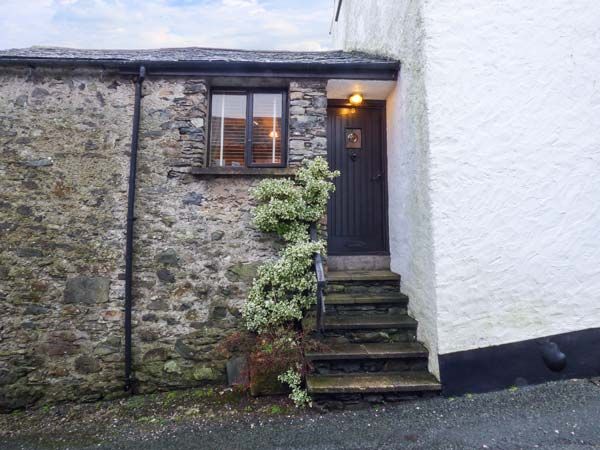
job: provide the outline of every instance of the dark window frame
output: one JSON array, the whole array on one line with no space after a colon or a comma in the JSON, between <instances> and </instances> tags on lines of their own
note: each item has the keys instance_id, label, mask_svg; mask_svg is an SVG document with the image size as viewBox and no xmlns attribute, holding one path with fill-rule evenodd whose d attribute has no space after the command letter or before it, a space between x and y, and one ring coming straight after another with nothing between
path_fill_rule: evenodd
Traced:
<instances>
[{"instance_id":1,"label":"dark window frame","mask_svg":"<svg viewBox=\"0 0 600 450\"><path fill-rule=\"evenodd\" d=\"M213 95L246 95L246 127L244 157L244 167L249 168L285 168L288 164L288 124L289 110L288 93L287 89L277 88L212 88L210 92L208 117L207 156L207 167L219 167L210 165L212 161L211 150L212 111ZM252 163L253 114L253 94L281 94L282 98L282 103L281 132L282 136L281 145L281 163L269 164L260 164Z\"/></svg>"}]
</instances>

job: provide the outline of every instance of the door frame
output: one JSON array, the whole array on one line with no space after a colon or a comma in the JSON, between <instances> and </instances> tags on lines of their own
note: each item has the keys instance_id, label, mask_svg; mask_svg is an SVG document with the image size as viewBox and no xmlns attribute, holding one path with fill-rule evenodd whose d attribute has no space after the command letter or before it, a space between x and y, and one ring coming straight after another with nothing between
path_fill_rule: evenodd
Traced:
<instances>
[{"instance_id":1,"label":"door frame","mask_svg":"<svg viewBox=\"0 0 600 450\"><path fill-rule=\"evenodd\" d=\"M382 147L382 166L383 200L384 206L383 217L384 225L383 229L384 251L374 251L357 254L356 256L365 255L382 255L386 256L390 255L389 228L389 212L388 179L387 140L387 125L386 104L386 100L364 100L362 104L358 107L351 106L347 99L328 99L327 106L327 110L332 109L344 108L369 109L380 110L382 114L381 139ZM327 128L327 154L329 157L330 149L329 130ZM332 256L350 256L348 255L340 255L328 252ZM329 216L327 219L329 229L330 221Z\"/></svg>"}]
</instances>

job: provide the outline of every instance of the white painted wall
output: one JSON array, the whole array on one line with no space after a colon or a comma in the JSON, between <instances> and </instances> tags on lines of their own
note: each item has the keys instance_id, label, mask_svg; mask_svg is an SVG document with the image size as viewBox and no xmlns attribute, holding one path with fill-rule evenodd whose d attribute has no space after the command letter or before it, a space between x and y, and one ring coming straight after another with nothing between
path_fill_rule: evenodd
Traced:
<instances>
[{"instance_id":1,"label":"white painted wall","mask_svg":"<svg viewBox=\"0 0 600 450\"><path fill-rule=\"evenodd\" d=\"M411 312L420 323L420 335L434 355L500 344L600 326L600 27L600 7L592 0L550 0L545 2L457 0L450 2L427 0L344 0L334 42L340 47L396 56L402 60L401 80L388 101L388 149L390 185L390 225L393 269L403 274L403 288L411 297ZM430 368L437 370L432 357Z\"/></svg>"},{"instance_id":2,"label":"white painted wall","mask_svg":"<svg viewBox=\"0 0 600 450\"><path fill-rule=\"evenodd\" d=\"M422 20L420 2L411 0L344 0L338 24L334 28L334 40L337 47L352 50L360 50L393 57L402 61L400 79L392 93L387 98L389 214L391 269L402 275L402 289L410 298L410 314L419 321L418 338L430 349L430 370L438 374L437 360L436 307L434 276L435 272L432 235L430 220L431 216L428 183L429 155L428 148L426 95L423 74L424 69Z\"/></svg>"},{"instance_id":3,"label":"white painted wall","mask_svg":"<svg viewBox=\"0 0 600 450\"><path fill-rule=\"evenodd\" d=\"M600 326L600 7L595 0L550 0L545 2L456 0L451 2L425 1L424 12L427 38L425 48L427 58L426 83L428 93L431 190L435 251L439 353L448 353Z\"/></svg>"}]
</instances>

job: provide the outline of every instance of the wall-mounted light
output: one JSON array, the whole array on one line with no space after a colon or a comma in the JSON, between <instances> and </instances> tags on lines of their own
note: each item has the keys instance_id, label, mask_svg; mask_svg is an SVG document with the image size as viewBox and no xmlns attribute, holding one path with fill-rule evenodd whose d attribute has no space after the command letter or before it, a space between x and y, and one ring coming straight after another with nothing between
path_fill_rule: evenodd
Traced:
<instances>
[{"instance_id":1,"label":"wall-mounted light","mask_svg":"<svg viewBox=\"0 0 600 450\"><path fill-rule=\"evenodd\" d=\"M362 104L363 100L363 98L362 94L358 93L353 93L348 99L349 103L354 106L358 106Z\"/></svg>"}]
</instances>

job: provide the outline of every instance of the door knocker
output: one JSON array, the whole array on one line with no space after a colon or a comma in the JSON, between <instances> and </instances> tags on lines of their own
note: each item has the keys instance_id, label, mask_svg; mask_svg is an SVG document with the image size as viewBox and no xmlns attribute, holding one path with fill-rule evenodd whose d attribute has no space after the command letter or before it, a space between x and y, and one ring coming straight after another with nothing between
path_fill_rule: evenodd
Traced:
<instances>
[{"instance_id":1,"label":"door knocker","mask_svg":"<svg viewBox=\"0 0 600 450\"><path fill-rule=\"evenodd\" d=\"M347 128L345 131L345 145L346 149L351 150L350 157L352 161L356 160L358 156L357 150L362 148L362 130L359 128Z\"/></svg>"},{"instance_id":2,"label":"door knocker","mask_svg":"<svg viewBox=\"0 0 600 450\"><path fill-rule=\"evenodd\" d=\"M351 131L347 134L347 138L348 146L350 149L352 145L355 144L359 143L360 139L360 138L359 134L355 131Z\"/></svg>"}]
</instances>

